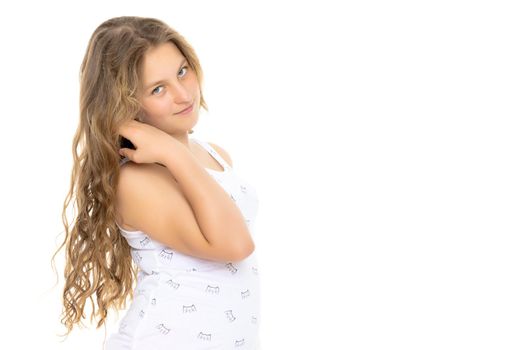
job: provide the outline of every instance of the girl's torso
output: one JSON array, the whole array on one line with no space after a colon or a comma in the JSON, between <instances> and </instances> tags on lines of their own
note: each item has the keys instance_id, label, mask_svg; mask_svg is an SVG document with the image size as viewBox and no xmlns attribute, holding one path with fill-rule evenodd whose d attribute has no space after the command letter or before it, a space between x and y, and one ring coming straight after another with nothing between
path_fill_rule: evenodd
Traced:
<instances>
[{"instance_id":1,"label":"girl's torso","mask_svg":"<svg viewBox=\"0 0 525 350\"><path fill-rule=\"evenodd\" d=\"M237 348L244 343L246 349L254 349L256 341L260 316L260 286L258 265L256 250L244 260L236 262L218 262L199 258L181 253L154 240L145 232L137 230L129 230L117 224L121 233L130 246L133 260L139 268L137 283L133 295L133 302L119 326L119 331L110 337L107 349L119 349L132 343L138 350L143 343L144 348L161 348L161 344L169 344L174 347L196 349L200 346L218 345L222 349ZM192 139L217 162L214 166L224 170L208 168L212 163L207 159L205 167L210 175L222 186L239 208L253 237L255 220L258 209L258 198L254 187L238 176L224 159L207 142ZM130 160L124 157L120 165Z\"/></svg>"}]
</instances>

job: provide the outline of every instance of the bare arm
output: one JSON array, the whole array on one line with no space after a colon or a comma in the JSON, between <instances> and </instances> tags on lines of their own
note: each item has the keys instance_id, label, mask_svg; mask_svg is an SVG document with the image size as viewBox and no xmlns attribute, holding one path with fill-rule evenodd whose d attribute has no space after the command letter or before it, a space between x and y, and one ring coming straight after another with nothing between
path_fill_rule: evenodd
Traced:
<instances>
[{"instance_id":1,"label":"bare arm","mask_svg":"<svg viewBox=\"0 0 525 350\"><path fill-rule=\"evenodd\" d=\"M193 210L196 219L203 235L212 248L222 250L233 249L243 256L249 255L255 248L254 244L243 216L236 204L217 182L198 161L195 156L185 149L170 153L178 158L166 157L164 164L176 180L180 188Z\"/></svg>"},{"instance_id":2,"label":"bare arm","mask_svg":"<svg viewBox=\"0 0 525 350\"><path fill-rule=\"evenodd\" d=\"M183 253L206 259L221 261L243 259L253 252L255 248L242 214L236 204L186 147L161 130L147 124L131 120L119 126L119 134L131 141L136 149L122 148L118 152L133 161L120 169L116 193L117 213L123 223L146 233L154 239ZM164 164L168 170L159 167L152 163Z\"/></svg>"}]
</instances>

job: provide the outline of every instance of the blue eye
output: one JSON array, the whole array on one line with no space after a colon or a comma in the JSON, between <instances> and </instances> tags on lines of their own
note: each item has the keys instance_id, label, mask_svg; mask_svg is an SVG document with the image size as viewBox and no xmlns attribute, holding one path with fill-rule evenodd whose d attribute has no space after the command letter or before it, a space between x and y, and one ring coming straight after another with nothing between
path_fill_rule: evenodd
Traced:
<instances>
[{"instance_id":1,"label":"blue eye","mask_svg":"<svg viewBox=\"0 0 525 350\"><path fill-rule=\"evenodd\" d=\"M187 69L188 67L189 66L184 66L180 69L182 70L183 69ZM185 73L184 75L186 75Z\"/></svg>"},{"instance_id":2,"label":"blue eye","mask_svg":"<svg viewBox=\"0 0 525 350\"><path fill-rule=\"evenodd\" d=\"M152 93L154 95L158 95L154 92L159 88L164 86L162 85L157 86L154 90L153 88ZM185 69L187 70L188 68L188 66L183 66L181 69L181 71ZM184 77L186 74L185 72Z\"/></svg>"},{"instance_id":3,"label":"blue eye","mask_svg":"<svg viewBox=\"0 0 525 350\"><path fill-rule=\"evenodd\" d=\"M156 95L155 94L155 90L156 90L161 87L163 86L161 85L152 90L152 94Z\"/></svg>"}]
</instances>

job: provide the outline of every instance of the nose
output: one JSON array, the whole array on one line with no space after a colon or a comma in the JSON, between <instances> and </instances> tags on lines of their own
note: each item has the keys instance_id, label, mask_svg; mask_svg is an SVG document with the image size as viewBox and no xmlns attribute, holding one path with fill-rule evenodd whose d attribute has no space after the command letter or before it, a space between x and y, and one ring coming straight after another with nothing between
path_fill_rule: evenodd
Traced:
<instances>
[{"instance_id":1,"label":"nose","mask_svg":"<svg viewBox=\"0 0 525 350\"><path fill-rule=\"evenodd\" d=\"M187 88L185 87L180 83L176 83L173 85L172 100L177 104L187 104L190 100L191 102L191 96Z\"/></svg>"}]
</instances>

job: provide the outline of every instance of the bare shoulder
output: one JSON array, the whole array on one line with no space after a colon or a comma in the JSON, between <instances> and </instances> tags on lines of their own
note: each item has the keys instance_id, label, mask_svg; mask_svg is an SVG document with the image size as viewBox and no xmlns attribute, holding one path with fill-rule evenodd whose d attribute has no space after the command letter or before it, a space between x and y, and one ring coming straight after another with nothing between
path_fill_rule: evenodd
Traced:
<instances>
[{"instance_id":1,"label":"bare shoulder","mask_svg":"<svg viewBox=\"0 0 525 350\"><path fill-rule=\"evenodd\" d=\"M231 158L227 151L223 148L214 143L208 141L207 143L211 145L231 167L233 167Z\"/></svg>"},{"instance_id":2,"label":"bare shoulder","mask_svg":"<svg viewBox=\"0 0 525 350\"><path fill-rule=\"evenodd\" d=\"M125 214L128 210L131 203L127 198L131 192L131 191L138 192L137 195L144 197L149 195L147 187L153 183L160 184L165 184L170 182L170 178L161 170L159 165L153 164L137 164L131 161L128 161L120 167L118 182L116 190L116 197L117 219L118 223L125 229L135 230L135 227L131 227L129 218L127 218ZM176 188L176 181L173 180Z\"/></svg>"}]
</instances>

